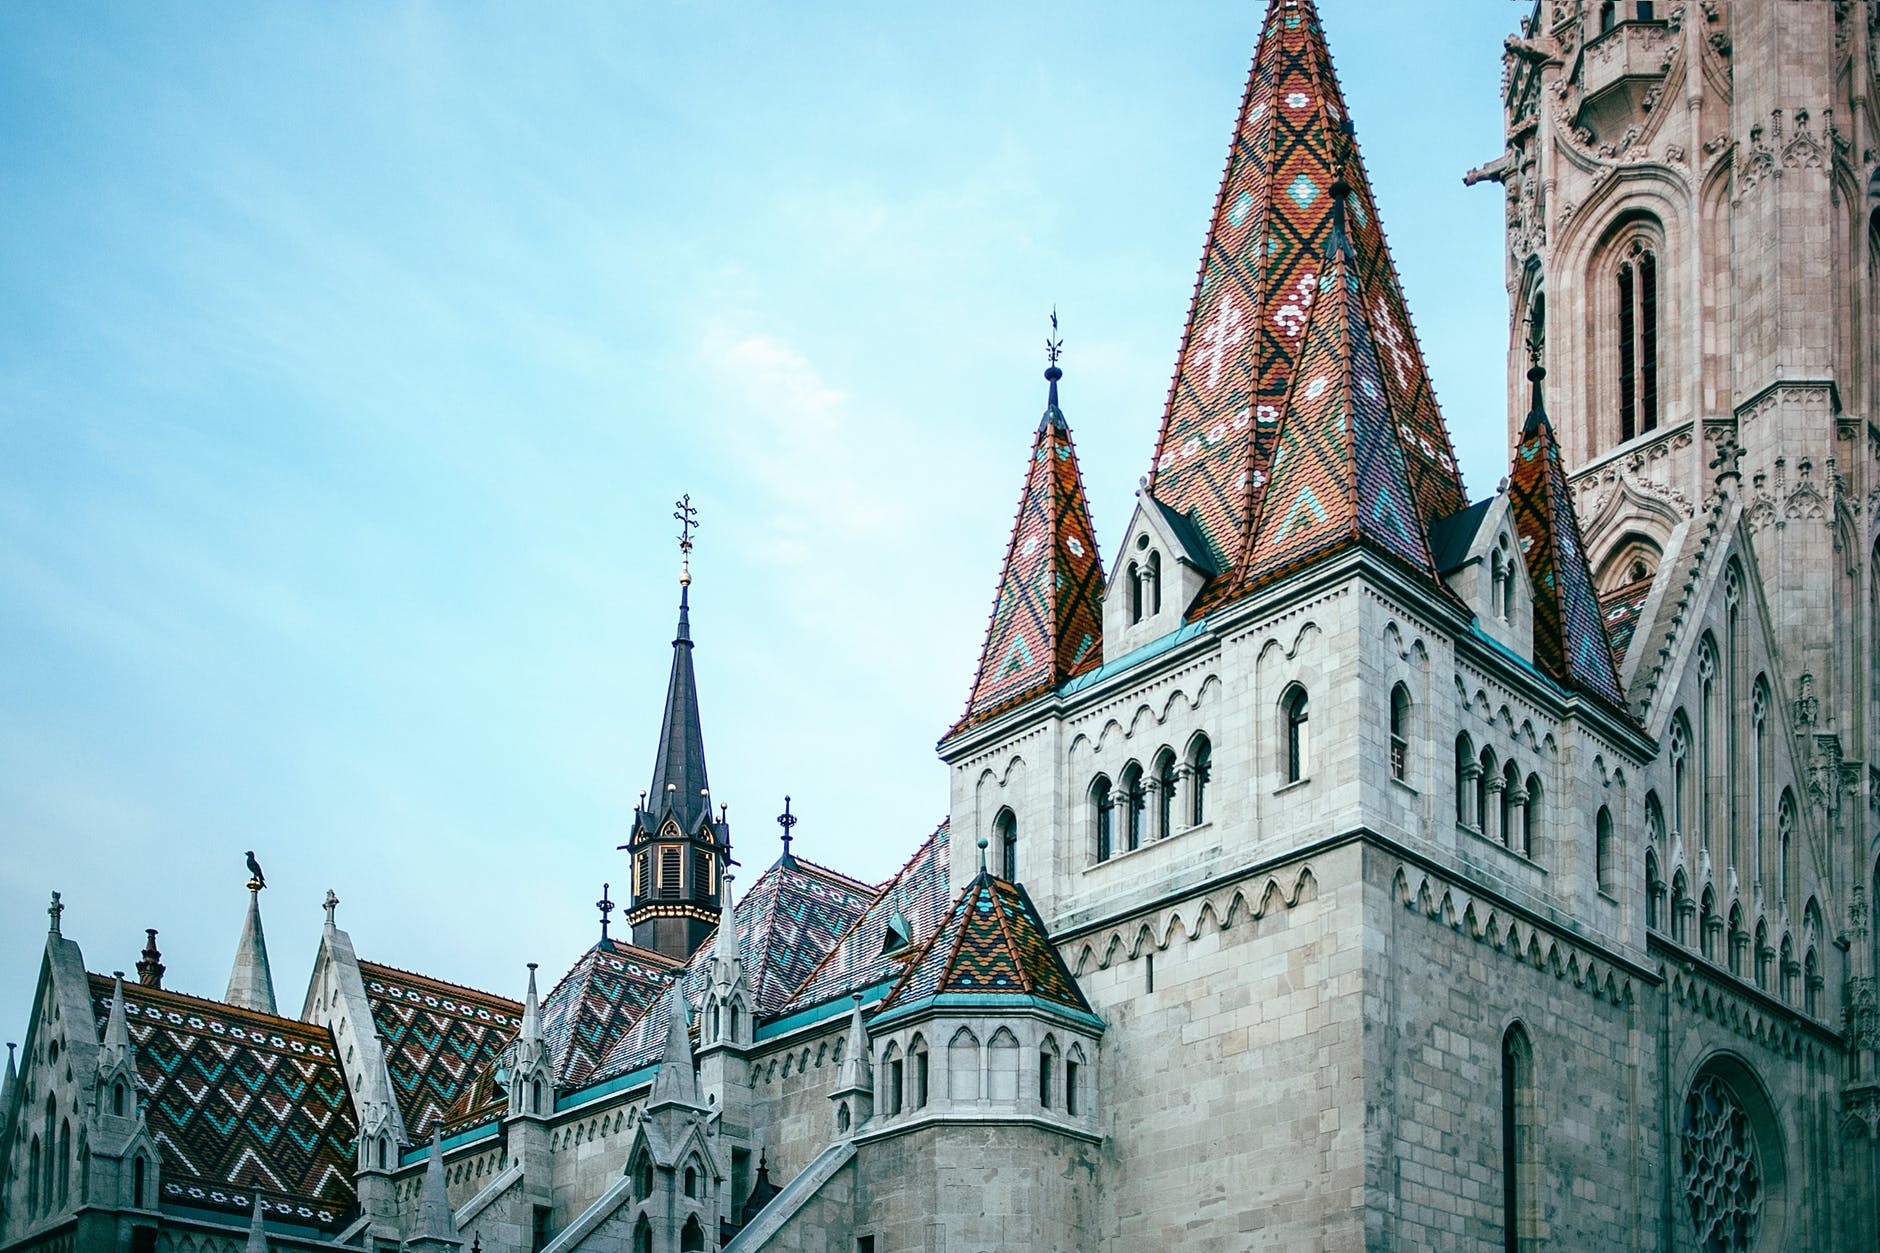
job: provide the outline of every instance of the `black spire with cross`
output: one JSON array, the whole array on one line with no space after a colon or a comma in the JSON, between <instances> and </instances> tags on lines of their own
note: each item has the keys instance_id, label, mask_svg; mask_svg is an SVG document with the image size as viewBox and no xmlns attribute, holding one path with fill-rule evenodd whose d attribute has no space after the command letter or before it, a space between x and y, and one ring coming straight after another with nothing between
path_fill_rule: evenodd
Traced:
<instances>
[{"instance_id":1,"label":"black spire with cross","mask_svg":"<svg viewBox=\"0 0 1880 1253\"><path fill-rule=\"evenodd\" d=\"M615 904L610 898L610 884L604 882L602 896L595 904L600 913L600 921L601 941L604 945L609 942L610 915L615 910Z\"/></svg>"},{"instance_id":2,"label":"black spire with cross","mask_svg":"<svg viewBox=\"0 0 1880 1253\"><path fill-rule=\"evenodd\" d=\"M1068 427L1059 405L1058 384L1063 375L1059 362L1063 346L1063 340L1059 330L1058 314L1054 306L1050 316L1051 332L1045 342L1048 363L1044 376L1048 383L1047 405L1038 427L1038 434L1053 430L1068 434Z\"/></svg>"},{"instance_id":3,"label":"black spire with cross","mask_svg":"<svg viewBox=\"0 0 1880 1253\"><path fill-rule=\"evenodd\" d=\"M1547 372L1542 363L1545 343L1543 322L1531 311L1526 319L1528 330L1526 349L1530 364L1526 376L1531 385L1530 408L1523 427L1523 439L1550 425L1544 406L1542 383Z\"/></svg>"}]
</instances>

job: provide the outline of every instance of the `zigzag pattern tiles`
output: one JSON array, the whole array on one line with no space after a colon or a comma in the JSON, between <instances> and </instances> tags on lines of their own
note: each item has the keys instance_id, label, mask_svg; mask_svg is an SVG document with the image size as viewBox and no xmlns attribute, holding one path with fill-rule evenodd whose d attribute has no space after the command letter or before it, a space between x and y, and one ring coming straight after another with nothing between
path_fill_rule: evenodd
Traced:
<instances>
[{"instance_id":1,"label":"zigzag pattern tiles","mask_svg":"<svg viewBox=\"0 0 1880 1253\"><path fill-rule=\"evenodd\" d=\"M902 972L911 955L935 931L948 906L949 823L943 822L829 953L801 989L782 1008L786 1013L829 1001ZM907 927L907 946L887 952L889 923L896 920Z\"/></svg>"},{"instance_id":2,"label":"zigzag pattern tiles","mask_svg":"<svg viewBox=\"0 0 1880 1253\"><path fill-rule=\"evenodd\" d=\"M662 955L609 939L586 951L542 1003L543 1031L560 1082L573 1086L585 1082L614 1043L666 989L676 965Z\"/></svg>"},{"instance_id":3,"label":"zigzag pattern tiles","mask_svg":"<svg viewBox=\"0 0 1880 1253\"><path fill-rule=\"evenodd\" d=\"M418 1143L429 1136L432 1122L445 1118L467 1085L512 1042L520 1026L521 1005L508 999L364 961L358 963L408 1137Z\"/></svg>"},{"instance_id":4,"label":"zigzag pattern tiles","mask_svg":"<svg viewBox=\"0 0 1880 1253\"><path fill-rule=\"evenodd\" d=\"M270 1211L282 1219L330 1228L342 1223L357 1203L351 1176L358 1125L331 1034L325 1028L251 1012L166 990L130 985L125 988L125 1009L146 1123L163 1157L163 1201L220 1210L246 1218L257 1190ZM112 1006L113 978L89 975L94 1012L101 1038Z\"/></svg>"},{"instance_id":5,"label":"zigzag pattern tiles","mask_svg":"<svg viewBox=\"0 0 1880 1253\"><path fill-rule=\"evenodd\" d=\"M1031 995L1089 1013L1089 1006L1047 936L1023 888L983 873L959 897L948 916L883 1003L883 1008L909 1005L932 996L948 993Z\"/></svg>"}]
</instances>

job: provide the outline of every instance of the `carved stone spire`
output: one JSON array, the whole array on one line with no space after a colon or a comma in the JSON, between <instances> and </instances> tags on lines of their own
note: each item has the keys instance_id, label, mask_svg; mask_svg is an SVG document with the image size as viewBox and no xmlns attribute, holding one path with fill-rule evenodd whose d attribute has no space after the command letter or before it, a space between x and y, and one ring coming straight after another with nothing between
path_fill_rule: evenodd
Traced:
<instances>
[{"instance_id":1,"label":"carved stone spire","mask_svg":"<svg viewBox=\"0 0 1880 1253\"><path fill-rule=\"evenodd\" d=\"M254 1194L250 1229L244 1248L244 1253L268 1253L268 1245L265 1234L263 1201L258 1191Z\"/></svg>"},{"instance_id":2,"label":"carved stone spire","mask_svg":"<svg viewBox=\"0 0 1880 1253\"><path fill-rule=\"evenodd\" d=\"M406 1249L433 1251L461 1248L462 1243L449 1202L442 1153L440 1128L434 1123L432 1138L423 1181L419 1209L413 1229L405 1244Z\"/></svg>"},{"instance_id":3,"label":"carved stone spire","mask_svg":"<svg viewBox=\"0 0 1880 1253\"><path fill-rule=\"evenodd\" d=\"M231 1005L270 1015L278 1015L264 933L259 907L260 886L251 879L249 886L250 900L246 918L235 956L224 1001Z\"/></svg>"},{"instance_id":4,"label":"carved stone spire","mask_svg":"<svg viewBox=\"0 0 1880 1253\"><path fill-rule=\"evenodd\" d=\"M654 1079L646 1107L649 1112L663 1106L675 1105L697 1108L701 1105L688 1026L688 1005L676 979L667 995L667 1033L659 1067Z\"/></svg>"},{"instance_id":5,"label":"carved stone spire","mask_svg":"<svg viewBox=\"0 0 1880 1253\"><path fill-rule=\"evenodd\" d=\"M99 1070L103 1072L121 1065L130 1058L132 1048L124 1005L124 986L122 972L115 972L112 1002L107 1021L99 1057Z\"/></svg>"},{"instance_id":6,"label":"carved stone spire","mask_svg":"<svg viewBox=\"0 0 1880 1253\"><path fill-rule=\"evenodd\" d=\"M141 985L160 989L162 985L162 977L166 969L162 962L156 939L158 933L155 928L146 928L147 943L136 966L138 978Z\"/></svg>"}]
</instances>

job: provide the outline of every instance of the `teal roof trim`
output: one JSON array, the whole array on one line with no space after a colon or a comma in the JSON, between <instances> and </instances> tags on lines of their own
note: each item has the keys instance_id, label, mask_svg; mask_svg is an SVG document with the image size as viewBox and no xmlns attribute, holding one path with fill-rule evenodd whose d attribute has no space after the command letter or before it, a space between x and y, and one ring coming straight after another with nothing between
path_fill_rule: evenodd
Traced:
<instances>
[{"instance_id":1,"label":"teal roof trim","mask_svg":"<svg viewBox=\"0 0 1880 1253\"><path fill-rule=\"evenodd\" d=\"M658 1068L657 1062L623 1073L557 1097L554 1108L557 1113L620 1091L650 1082Z\"/></svg>"},{"instance_id":2,"label":"teal roof trim","mask_svg":"<svg viewBox=\"0 0 1880 1253\"><path fill-rule=\"evenodd\" d=\"M1205 618L1183 625L1174 631L1132 650L1126 654L1064 684L1060 689L1060 694L1068 696L1122 673L1152 658L1172 650L1201 634L1209 628L1211 619Z\"/></svg>"},{"instance_id":3,"label":"teal roof trim","mask_svg":"<svg viewBox=\"0 0 1880 1253\"><path fill-rule=\"evenodd\" d=\"M1563 699L1574 695L1530 661L1516 653L1504 644L1483 632L1477 622L1472 620L1469 627L1470 635L1542 683L1550 692Z\"/></svg>"},{"instance_id":4,"label":"teal roof trim","mask_svg":"<svg viewBox=\"0 0 1880 1253\"><path fill-rule=\"evenodd\" d=\"M761 1042L778 1037L791 1031L849 1012L850 995L840 995L822 1003L784 1016L759 1026L754 1035L754 1042ZM900 971L896 971L894 975L860 989L864 1004L878 1003L898 979Z\"/></svg>"},{"instance_id":5,"label":"teal roof trim","mask_svg":"<svg viewBox=\"0 0 1880 1253\"><path fill-rule=\"evenodd\" d=\"M880 1025L899 1021L917 1013L930 1010L958 1009L983 1010L1030 1010L1045 1013L1101 1033L1107 1025L1098 1017L1059 1003L1027 994L946 992L922 998L892 1008L870 1021L870 1030Z\"/></svg>"},{"instance_id":6,"label":"teal roof trim","mask_svg":"<svg viewBox=\"0 0 1880 1253\"><path fill-rule=\"evenodd\" d=\"M442 1148L447 1151L465 1144L496 1136L501 1130L500 1122L491 1122L441 1140ZM400 1166L409 1165L426 1160L430 1151L430 1144L426 1144L400 1152Z\"/></svg>"}]
</instances>

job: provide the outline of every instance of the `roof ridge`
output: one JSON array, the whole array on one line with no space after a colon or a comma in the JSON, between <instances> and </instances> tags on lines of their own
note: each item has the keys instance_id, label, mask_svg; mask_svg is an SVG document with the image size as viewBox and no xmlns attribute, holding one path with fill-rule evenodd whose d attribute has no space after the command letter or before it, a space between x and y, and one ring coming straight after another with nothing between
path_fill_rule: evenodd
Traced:
<instances>
[{"instance_id":1,"label":"roof ridge","mask_svg":"<svg viewBox=\"0 0 1880 1253\"><path fill-rule=\"evenodd\" d=\"M472 993L492 1000L515 1005L518 1017L522 1009L522 1002L464 984L456 983L402 968L382 963L360 959L358 965L363 969L369 967L427 982L435 985Z\"/></svg>"},{"instance_id":2,"label":"roof ridge","mask_svg":"<svg viewBox=\"0 0 1880 1253\"><path fill-rule=\"evenodd\" d=\"M253 1009L167 987L157 987L128 981L124 986L126 997L161 1000L165 998L195 1002L213 1007L225 1015L285 1026L305 1035L331 1038L331 1031L324 1025ZM116 976L87 971L87 976L94 987L115 988Z\"/></svg>"},{"instance_id":3,"label":"roof ridge","mask_svg":"<svg viewBox=\"0 0 1880 1253\"><path fill-rule=\"evenodd\" d=\"M1021 987L1026 994L1033 994L1036 990L1036 981L1020 956L1016 940L1012 933L1008 918L1009 907L1004 892L998 885L1003 881L987 877L993 888L993 896L998 905L994 912L1002 943L1018 975Z\"/></svg>"}]
</instances>

